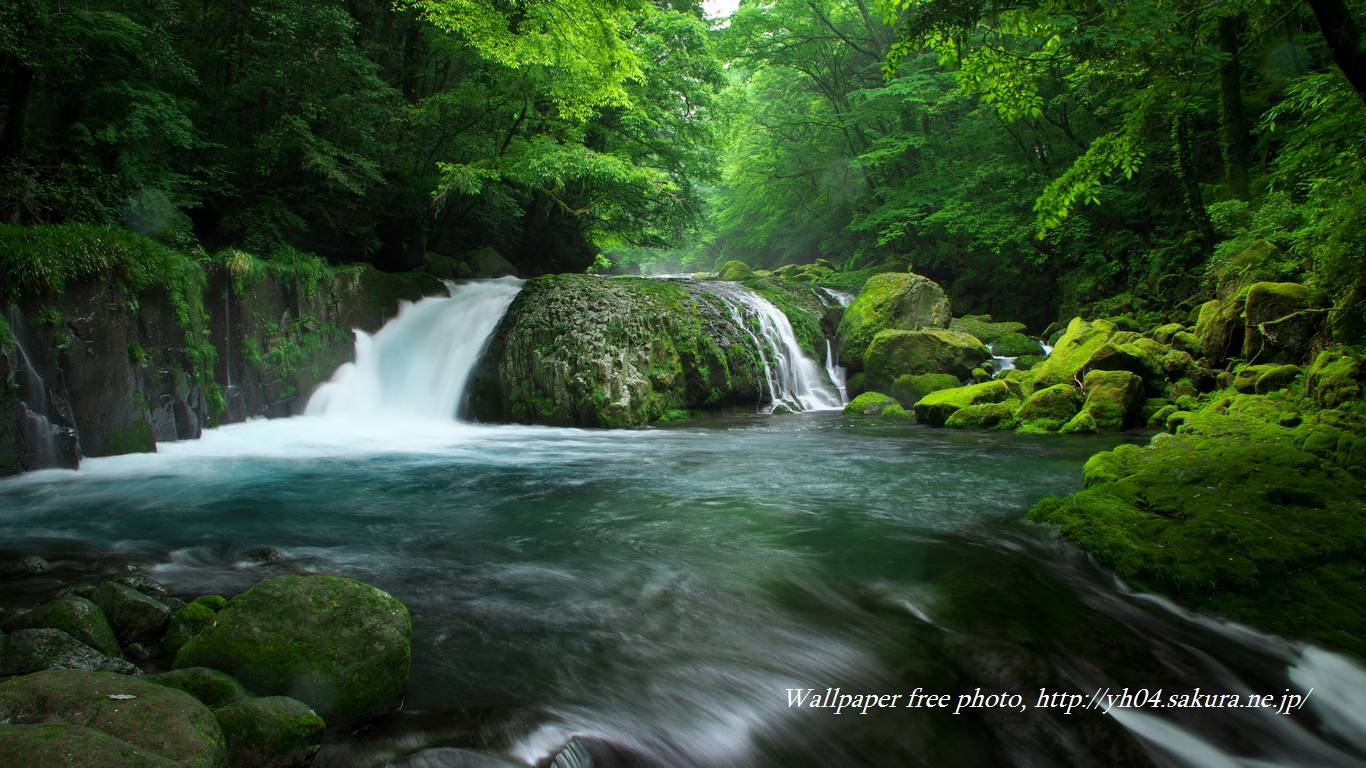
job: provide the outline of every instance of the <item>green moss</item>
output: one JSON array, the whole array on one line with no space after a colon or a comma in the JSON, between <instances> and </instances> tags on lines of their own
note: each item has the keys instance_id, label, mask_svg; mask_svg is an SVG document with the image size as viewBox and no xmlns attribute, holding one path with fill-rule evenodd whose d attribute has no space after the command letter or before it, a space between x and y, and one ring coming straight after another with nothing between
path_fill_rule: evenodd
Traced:
<instances>
[{"instance_id":1,"label":"green moss","mask_svg":"<svg viewBox=\"0 0 1366 768\"><path fill-rule=\"evenodd\" d=\"M977 366L990 359L990 354L975 337L964 333L940 329L930 329L913 331L893 329L877 332L865 352L865 368L868 386L877 389L890 389L893 382L902 375L949 374L958 378L970 377Z\"/></svg>"},{"instance_id":2,"label":"green moss","mask_svg":"<svg viewBox=\"0 0 1366 768\"><path fill-rule=\"evenodd\" d=\"M146 681L185 692L207 706L213 708L220 707L252 698L252 694L247 690L234 678L220 671L203 667L190 667L147 676Z\"/></svg>"},{"instance_id":3,"label":"green moss","mask_svg":"<svg viewBox=\"0 0 1366 768\"><path fill-rule=\"evenodd\" d=\"M932 392L958 387L962 385L962 381L952 374L942 373L928 373L913 375L902 375L897 377L888 389L888 393L904 406L910 408L921 399Z\"/></svg>"},{"instance_id":4,"label":"green moss","mask_svg":"<svg viewBox=\"0 0 1366 768\"><path fill-rule=\"evenodd\" d=\"M994 380L988 382L934 392L927 395L915 404L914 410L918 420L922 423L943 426L953 413L963 408L973 405L1002 402L1012 398L1012 393L1005 381Z\"/></svg>"},{"instance_id":5,"label":"green moss","mask_svg":"<svg viewBox=\"0 0 1366 768\"><path fill-rule=\"evenodd\" d=\"M1001 402L976 404L961 408L948 417L943 426L951 428L976 429L1007 429L1013 426L1016 411L1020 404L1016 399Z\"/></svg>"},{"instance_id":6,"label":"green moss","mask_svg":"<svg viewBox=\"0 0 1366 768\"><path fill-rule=\"evenodd\" d=\"M1271 365L1246 366L1239 368L1235 373L1233 388L1239 392L1263 394L1289 386L1301 374L1301 368L1293 365Z\"/></svg>"},{"instance_id":7,"label":"green moss","mask_svg":"<svg viewBox=\"0 0 1366 768\"><path fill-rule=\"evenodd\" d=\"M113 630L100 608L89 600L75 596L67 596L47 602L13 618L5 623L6 630L49 628L61 630L83 643L108 656L121 657L122 652Z\"/></svg>"},{"instance_id":8,"label":"green moss","mask_svg":"<svg viewBox=\"0 0 1366 768\"><path fill-rule=\"evenodd\" d=\"M172 614L165 634L162 640L163 649L172 657L189 641L213 623L215 616L215 611L200 602L192 602L179 609Z\"/></svg>"},{"instance_id":9,"label":"green moss","mask_svg":"<svg viewBox=\"0 0 1366 768\"><path fill-rule=\"evenodd\" d=\"M14 346L15 341L12 332L8 323L4 317L0 317L0 349L8 348Z\"/></svg>"},{"instance_id":10,"label":"green moss","mask_svg":"<svg viewBox=\"0 0 1366 768\"><path fill-rule=\"evenodd\" d=\"M914 415L899 404L894 402L886 406L879 415L879 418L886 421L910 421L914 420Z\"/></svg>"},{"instance_id":11,"label":"green moss","mask_svg":"<svg viewBox=\"0 0 1366 768\"><path fill-rule=\"evenodd\" d=\"M855 398L844 407L844 414L854 416L878 416L886 409L894 405L900 407L895 398L879 392L864 392Z\"/></svg>"},{"instance_id":12,"label":"green moss","mask_svg":"<svg viewBox=\"0 0 1366 768\"><path fill-rule=\"evenodd\" d=\"M104 455L117 455L135 453L148 453L156 451L156 444L151 429L150 423L144 420L126 429L112 430L106 437L104 448Z\"/></svg>"},{"instance_id":13,"label":"green moss","mask_svg":"<svg viewBox=\"0 0 1366 768\"><path fill-rule=\"evenodd\" d=\"M1084 370L1095 355L1115 331L1113 324L1103 320L1088 322L1077 316L1069 323L1066 330L1056 343L1053 351L1045 361L1030 371L1036 387L1046 387L1064 383L1077 384Z\"/></svg>"},{"instance_id":14,"label":"green moss","mask_svg":"<svg viewBox=\"0 0 1366 768\"><path fill-rule=\"evenodd\" d=\"M1026 328L1024 324L1016 322L993 322L990 315L970 315L952 319L949 326L951 330L967 333L975 337L985 344L991 344L1007 337L1022 335Z\"/></svg>"},{"instance_id":15,"label":"green moss","mask_svg":"<svg viewBox=\"0 0 1366 768\"><path fill-rule=\"evenodd\" d=\"M318 750L325 725L324 720L305 704L291 698L275 696L234 702L215 710L215 715L227 739L231 764L235 766L284 766L307 765Z\"/></svg>"},{"instance_id":16,"label":"green moss","mask_svg":"<svg viewBox=\"0 0 1366 768\"><path fill-rule=\"evenodd\" d=\"M1087 373L1084 380L1084 390L1087 395L1082 409L1090 414L1098 431L1119 431L1131 425L1136 420L1143 387L1141 379L1135 374L1128 371L1109 371L1095 370Z\"/></svg>"},{"instance_id":17,"label":"green moss","mask_svg":"<svg viewBox=\"0 0 1366 768\"><path fill-rule=\"evenodd\" d=\"M718 279L725 281L736 281L741 280L752 275L754 270L747 264L738 260L730 260L723 264L718 270Z\"/></svg>"},{"instance_id":18,"label":"green moss","mask_svg":"<svg viewBox=\"0 0 1366 768\"><path fill-rule=\"evenodd\" d=\"M1043 350L1040 342L1021 333L1009 333L1001 336L991 343L991 350L994 355L1004 357L1017 357L1029 355L1040 355Z\"/></svg>"},{"instance_id":19,"label":"green moss","mask_svg":"<svg viewBox=\"0 0 1366 768\"><path fill-rule=\"evenodd\" d=\"M1099 432L1099 427L1093 415L1088 410L1082 410L1058 430L1060 434L1094 434Z\"/></svg>"},{"instance_id":20,"label":"green moss","mask_svg":"<svg viewBox=\"0 0 1366 768\"><path fill-rule=\"evenodd\" d=\"M1363 391L1362 382L1366 377L1366 368L1358 357L1338 350L1330 350L1319 353L1309 370L1306 381L1306 390L1315 403L1324 408L1336 408L1353 401L1361 399Z\"/></svg>"},{"instance_id":21,"label":"green moss","mask_svg":"<svg viewBox=\"0 0 1366 768\"><path fill-rule=\"evenodd\" d=\"M821 361L825 359L826 337L820 323L827 310L812 286L778 279L754 277L743 281L745 286L773 304L786 316L801 347L814 360Z\"/></svg>"},{"instance_id":22,"label":"green moss","mask_svg":"<svg viewBox=\"0 0 1366 768\"><path fill-rule=\"evenodd\" d=\"M1351 438L1361 429L1361 416L1339 412L1306 413L1294 427L1281 426L1287 409L1304 409L1307 401L1294 394L1240 395L1228 392L1187 417L1177 436L1164 436L1145 448L1127 447L1094 456L1085 469L1086 489L1066 499L1049 499L1036 506L1030 516L1059 525L1063 534L1138 587L1171 594L1185 602L1287 635L1311 639L1366 656L1366 566L1360 554L1366 550L1366 484L1337 449L1343 436Z\"/></svg>"},{"instance_id":23,"label":"green moss","mask_svg":"<svg viewBox=\"0 0 1366 768\"><path fill-rule=\"evenodd\" d=\"M1016 415L1021 431L1055 432L1075 416L1080 408L1082 399L1076 388L1069 384L1059 384L1034 391L1023 403Z\"/></svg>"}]
</instances>

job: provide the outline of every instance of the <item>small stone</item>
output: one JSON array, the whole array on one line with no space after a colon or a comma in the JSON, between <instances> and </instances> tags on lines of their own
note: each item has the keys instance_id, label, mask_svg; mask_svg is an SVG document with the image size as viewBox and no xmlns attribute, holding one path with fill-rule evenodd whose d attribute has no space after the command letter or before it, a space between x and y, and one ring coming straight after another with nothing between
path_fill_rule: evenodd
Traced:
<instances>
[{"instance_id":1,"label":"small stone","mask_svg":"<svg viewBox=\"0 0 1366 768\"><path fill-rule=\"evenodd\" d=\"M106 655L117 657L122 653L114 632L105 616L97 605L81 597L68 596L58 598L36 607L5 622L5 628L12 630L50 628L62 630L79 641Z\"/></svg>"},{"instance_id":2,"label":"small stone","mask_svg":"<svg viewBox=\"0 0 1366 768\"><path fill-rule=\"evenodd\" d=\"M215 715L227 739L230 765L236 768L303 768L310 765L320 746L321 736L326 726L322 718L302 702L282 695L238 701L215 710Z\"/></svg>"},{"instance_id":3,"label":"small stone","mask_svg":"<svg viewBox=\"0 0 1366 768\"><path fill-rule=\"evenodd\" d=\"M50 570L50 565L44 558L34 555L29 555L0 561L0 578L14 578L27 576L40 575Z\"/></svg>"},{"instance_id":4,"label":"small stone","mask_svg":"<svg viewBox=\"0 0 1366 768\"><path fill-rule=\"evenodd\" d=\"M140 675L142 671L128 661L105 655L58 629L41 628L20 630L6 634L3 661L0 665L0 675L23 675L53 669L66 669L93 672L110 672L126 675Z\"/></svg>"},{"instance_id":5,"label":"small stone","mask_svg":"<svg viewBox=\"0 0 1366 768\"><path fill-rule=\"evenodd\" d=\"M157 639L171 616L168 608L150 597L124 584L116 582L104 582L97 589L94 600L102 609L120 640L127 642L138 642Z\"/></svg>"}]
</instances>

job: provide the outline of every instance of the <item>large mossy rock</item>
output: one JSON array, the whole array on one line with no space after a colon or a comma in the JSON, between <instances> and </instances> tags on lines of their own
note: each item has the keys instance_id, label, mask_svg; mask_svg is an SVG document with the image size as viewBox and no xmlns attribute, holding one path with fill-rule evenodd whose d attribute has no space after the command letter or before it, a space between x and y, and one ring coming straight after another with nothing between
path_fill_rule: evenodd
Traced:
<instances>
[{"instance_id":1,"label":"large mossy rock","mask_svg":"<svg viewBox=\"0 0 1366 768\"><path fill-rule=\"evenodd\" d=\"M913 408L914 404L927 395L933 392L962 386L962 381L957 377L951 374L939 373L928 373L916 375L901 375L894 380L888 389L888 393L906 408Z\"/></svg>"},{"instance_id":2,"label":"large mossy rock","mask_svg":"<svg viewBox=\"0 0 1366 768\"><path fill-rule=\"evenodd\" d=\"M1012 427L1015 413L1019 405L1018 399L999 402L974 404L958 409L945 420L944 426L949 428L970 429L1006 429Z\"/></svg>"},{"instance_id":3,"label":"large mossy rock","mask_svg":"<svg viewBox=\"0 0 1366 768\"><path fill-rule=\"evenodd\" d=\"M729 260L719 268L717 274L718 279L726 281L737 281L742 280L753 275L753 269L747 264L738 260Z\"/></svg>"},{"instance_id":4,"label":"large mossy rock","mask_svg":"<svg viewBox=\"0 0 1366 768\"><path fill-rule=\"evenodd\" d=\"M901 375L948 374L960 379L970 377L974 369L991 359L991 354L978 339L968 334L941 329L917 330L884 330L876 334L865 352L866 385L873 390L890 389L893 382Z\"/></svg>"},{"instance_id":5,"label":"large mossy rock","mask_svg":"<svg viewBox=\"0 0 1366 768\"><path fill-rule=\"evenodd\" d=\"M4 629L11 630L49 628L62 630L72 637L106 656L119 657L122 653L114 632L100 608L92 602L78 596L70 595L55 599L32 609L5 622Z\"/></svg>"},{"instance_id":6,"label":"large mossy rock","mask_svg":"<svg viewBox=\"0 0 1366 768\"><path fill-rule=\"evenodd\" d=\"M1361 413L1311 410L1298 392L1278 392L1267 395L1225 394L1171 422L1176 434L1160 436L1142 449L1122 449L1093 458L1086 466L1087 489L1066 498L1042 500L1031 512L1032 518L1059 525L1063 534L1138 588L1168 593L1187 603L1292 637L1304 637L1366 657L1366 463L1360 434L1365 426Z\"/></svg>"},{"instance_id":7,"label":"large mossy rock","mask_svg":"<svg viewBox=\"0 0 1366 768\"><path fill-rule=\"evenodd\" d=\"M970 315L952 319L949 326L950 330L968 333L977 338L985 344L994 344L1008 337L1022 336L1027 327L1022 323L1016 322L993 322L990 315Z\"/></svg>"},{"instance_id":8,"label":"large mossy rock","mask_svg":"<svg viewBox=\"0 0 1366 768\"><path fill-rule=\"evenodd\" d=\"M1024 431L1045 432L1056 432L1076 415L1081 408L1082 397L1075 387L1069 384L1057 384L1033 392L1024 402L1016 414L1019 427Z\"/></svg>"},{"instance_id":9,"label":"large mossy rock","mask_svg":"<svg viewBox=\"0 0 1366 768\"><path fill-rule=\"evenodd\" d=\"M1086 394L1083 410L1090 414L1098 431L1119 431L1133 425L1138 415L1142 397L1143 383L1139 376L1129 371L1116 371L1094 370L1085 375L1083 388Z\"/></svg>"},{"instance_id":10,"label":"large mossy rock","mask_svg":"<svg viewBox=\"0 0 1366 768\"><path fill-rule=\"evenodd\" d=\"M326 723L304 703L288 697L274 696L239 701L213 711L227 740L230 768L305 768L310 765L319 748Z\"/></svg>"},{"instance_id":11,"label":"large mossy rock","mask_svg":"<svg viewBox=\"0 0 1366 768\"><path fill-rule=\"evenodd\" d=\"M1040 364L1030 370L1036 388L1042 388L1064 383L1076 385L1095 355L1116 331L1114 324L1104 320L1087 321L1077 317L1070 321L1063 334L1057 341L1051 354Z\"/></svg>"},{"instance_id":12,"label":"large mossy rock","mask_svg":"<svg viewBox=\"0 0 1366 768\"><path fill-rule=\"evenodd\" d=\"M990 349L994 356L1016 358L1025 356L1042 355L1043 347L1039 341L1031 338L1022 333L1009 333L1001 336L994 341L990 342Z\"/></svg>"},{"instance_id":13,"label":"large mossy rock","mask_svg":"<svg viewBox=\"0 0 1366 768\"><path fill-rule=\"evenodd\" d=\"M1236 371L1232 385L1238 392L1264 394L1288 386L1301 374L1299 366L1268 364L1245 366Z\"/></svg>"},{"instance_id":14,"label":"large mossy rock","mask_svg":"<svg viewBox=\"0 0 1366 768\"><path fill-rule=\"evenodd\" d=\"M1227 299L1214 299L1202 305L1199 310L1194 334L1200 346L1203 357L1213 365L1221 365L1228 356L1238 354L1241 350L1243 339L1243 300Z\"/></svg>"},{"instance_id":15,"label":"large mossy rock","mask_svg":"<svg viewBox=\"0 0 1366 768\"><path fill-rule=\"evenodd\" d=\"M188 667L148 676L149 682L183 691L211 708L222 707L252 698L252 694L243 687L236 679L221 671L204 667Z\"/></svg>"},{"instance_id":16,"label":"large mossy rock","mask_svg":"<svg viewBox=\"0 0 1366 768\"><path fill-rule=\"evenodd\" d=\"M999 403L1012 399L1012 392L1006 382L998 380L956 388L937 391L927 395L915 404L914 411L919 423L943 426L956 411L966 407L986 403Z\"/></svg>"},{"instance_id":17,"label":"large mossy rock","mask_svg":"<svg viewBox=\"0 0 1366 768\"><path fill-rule=\"evenodd\" d=\"M109 766L119 768L174 768L178 763L92 728L65 724L44 724L40 725L0 725L0 764L9 768L91 768L95 766Z\"/></svg>"},{"instance_id":18,"label":"large mossy rock","mask_svg":"<svg viewBox=\"0 0 1366 768\"><path fill-rule=\"evenodd\" d=\"M900 405L896 399L883 393L870 391L861 394L845 405L843 410L844 414L851 416L880 416L889 406Z\"/></svg>"},{"instance_id":19,"label":"large mossy rock","mask_svg":"<svg viewBox=\"0 0 1366 768\"><path fill-rule=\"evenodd\" d=\"M1273 283L1263 282L1254 284L1248 289L1244 311L1243 358L1260 363L1297 363L1303 360L1325 317L1322 311L1327 305L1326 297L1319 290L1297 283Z\"/></svg>"},{"instance_id":20,"label":"large mossy rock","mask_svg":"<svg viewBox=\"0 0 1366 768\"><path fill-rule=\"evenodd\" d=\"M7 634L4 639L3 657L0 661L0 675L22 675L47 670L57 669L108 672L126 675L141 675L140 669L124 659L106 655L83 643L61 630L50 628L16 630Z\"/></svg>"},{"instance_id":21,"label":"large mossy rock","mask_svg":"<svg viewBox=\"0 0 1366 768\"><path fill-rule=\"evenodd\" d=\"M694 283L640 279L608 279L585 275L551 275L530 280L508 310L476 372L472 388L472 406L477 417L487 420L572 426L617 427L648 424L682 411L757 405L768 396L762 368L748 334L734 323L729 306Z\"/></svg>"},{"instance_id":22,"label":"large mossy rock","mask_svg":"<svg viewBox=\"0 0 1366 768\"><path fill-rule=\"evenodd\" d=\"M908 273L879 273L870 277L852 303L845 311L838 328L841 362L855 371L864 368L864 354L878 333L885 330L915 330L931 328L947 328L951 320L951 309L949 300L940 286L927 278Z\"/></svg>"},{"instance_id":23,"label":"large mossy rock","mask_svg":"<svg viewBox=\"0 0 1366 768\"><path fill-rule=\"evenodd\" d=\"M331 725L342 725L398 708L409 675L412 623L406 606L382 590L352 579L333 576L288 576L265 581L233 599L218 613L213 624L190 640L175 657L176 669L203 666L227 672L257 694L290 696L309 704Z\"/></svg>"},{"instance_id":24,"label":"large mossy rock","mask_svg":"<svg viewBox=\"0 0 1366 768\"><path fill-rule=\"evenodd\" d=\"M221 730L211 711L188 694L131 677L107 673L55 670L9 679L0 684L0 722L17 725L68 725L94 729L136 750L153 755L184 768L222 768L227 762L226 744ZM100 740L76 734L78 748ZM6 766L44 766L48 763L20 761ZM88 765L121 765L112 761L99 761Z\"/></svg>"}]
</instances>

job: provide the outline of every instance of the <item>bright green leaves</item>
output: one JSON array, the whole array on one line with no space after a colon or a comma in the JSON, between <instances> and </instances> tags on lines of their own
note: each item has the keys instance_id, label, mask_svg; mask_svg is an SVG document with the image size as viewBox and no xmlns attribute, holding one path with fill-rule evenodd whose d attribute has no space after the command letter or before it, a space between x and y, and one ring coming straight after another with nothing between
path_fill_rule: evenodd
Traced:
<instances>
[{"instance_id":1,"label":"bright green leaves","mask_svg":"<svg viewBox=\"0 0 1366 768\"><path fill-rule=\"evenodd\" d=\"M479 57L510 69L542 67L554 72L544 89L563 117L585 120L599 107L629 104L628 83L642 78L641 62L629 43L634 30L632 10L639 4L628 0L615 0L606 3L589 0L518 0L508 3L496 3L485 0L399 0L416 9L432 24L460 37Z\"/></svg>"}]
</instances>

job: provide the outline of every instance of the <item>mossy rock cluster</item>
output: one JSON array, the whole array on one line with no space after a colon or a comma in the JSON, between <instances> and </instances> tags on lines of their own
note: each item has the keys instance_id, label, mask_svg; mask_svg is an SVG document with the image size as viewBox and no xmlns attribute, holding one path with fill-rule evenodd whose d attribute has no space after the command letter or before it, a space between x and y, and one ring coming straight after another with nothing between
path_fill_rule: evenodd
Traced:
<instances>
[{"instance_id":1,"label":"mossy rock cluster","mask_svg":"<svg viewBox=\"0 0 1366 768\"><path fill-rule=\"evenodd\" d=\"M1033 519L1058 525L1063 534L1135 586L1169 594L1189 604L1292 637L1302 637L1366 657L1366 481L1366 413L1357 399L1328 410L1318 407L1298 384L1261 394L1244 394L1232 389L1216 392L1194 411L1174 411L1166 418L1172 434L1160 434L1145 447L1127 446L1092 457L1084 471L1086 489L1069 497L1044 499L1031 511Z\"/></svg>"},{"instance_id":2,"label":"mossy rock cluster","mask_svg":"<svg viewBox=\"0 0 1366 768\"><path fill-rule=\"evenodd\" d=\"M930 329L914 331L892 329L881 331L874 336L865 353L864 359L867 386L874 389L889 389L898 378L906 375L947 374L961 379L971 377L974 370L990 359L992 355L979 340L969 334L942 329Z\"/></svg>"},{"instance_id":3,"label":"mossy rock cluster","mask_svg":"<svg viewBox=\"0 0 1366 768\"><path fill-rule=\"evenodd\" d=\"M890 272L872 275L844 313L837 330L842 362L853 370L864 370L865 354L878 333L889 330L947 329L951 320L950 302L941 287L927 278L908 272Z\"/></svg>"},{"instance_id":4,"label":"mossy rock cluster","mask_svg":"<svg viewBox=\"0 0 1366 768\"><path fill-rule=\"evenodd\" d=\"M893 397L879 392L865 392L855 398L845 406L844 411L846 415L857 417L874 417L889 421L906 421L912 419L912 415Z\"/></svg>"}]
</instances>

